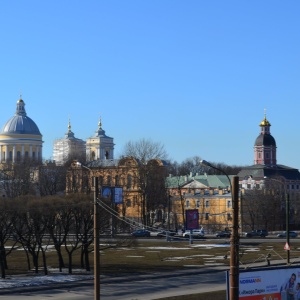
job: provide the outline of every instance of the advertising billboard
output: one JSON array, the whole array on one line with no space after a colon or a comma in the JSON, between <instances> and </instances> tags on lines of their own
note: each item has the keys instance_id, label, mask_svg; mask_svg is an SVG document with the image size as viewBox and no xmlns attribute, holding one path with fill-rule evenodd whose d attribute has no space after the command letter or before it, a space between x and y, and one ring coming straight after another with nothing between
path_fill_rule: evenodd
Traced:
<instances>
[{"instance_id":1,"label":"advertising billboard","mask_svg":"<svg viewBox=\"0 0 300 300\"><path fill-rule=\"evenodd\" d=\"M123 202L123 188L121 187L117 187L103 186L102 189L102 198L107 198L105 199L110 200L115 204L122 204Z\"/></svg>"},{"instance_id":2,"label":"advertising billboard","mask_svg":"<svg viewBox=\"0 0 300 300\"><path fill-rule=\"evenodd\" d=\"M113 200L115 204L122 204L123 202L123 188L121 187L114 187L113 190Z\"/></svg>"},{"instance_id":3,"label":"advertising billboard","mask_svg":"<svg viewBox=\"0 0 300 300\"><path fill-rule=\"evenodd\" d=\"M199 228L199 213L197 209L192 209L190 210L186 210L186 227L185 225L186 230L200 229Z\"/></svg>"},{"instance_id":4,"label":"advertising billboard","mask_svg":"<svg viewBox=\"0 0 300 300\"><path fill-rule=\"evenodd\" d=\"M239 300L293 300L300 299L300 267L292 267L287 268L265 269L245 271L240 270L239 279ZM227 273L227 282L229 282L229 270Z\"/></svg>"}]
</instances>

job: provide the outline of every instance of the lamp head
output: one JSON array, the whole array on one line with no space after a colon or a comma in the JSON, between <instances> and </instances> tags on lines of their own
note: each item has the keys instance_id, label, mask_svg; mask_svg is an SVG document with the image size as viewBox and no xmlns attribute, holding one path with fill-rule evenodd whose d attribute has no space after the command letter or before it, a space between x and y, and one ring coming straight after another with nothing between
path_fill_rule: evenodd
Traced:
<instances>
[{"instance_id":1,"label":"lamp head","mask_svg":"<svg viewBox=\"0 0 300 300\"><path fill-rule=\"evenodd\" d=\"M209 166L211 166L210 163L205 160L200 160L200 165L205 166L211 167Z\"/></svg>"},{"instance_id":2,"label":"lamp head","mask_svg":"<svg viewBox=\"0 0 300 300\"><path fill-rule=\"evenodd\" d=\"M79 167L83 165L81 163L77 161L76 163L76 167L77 166Z\"/></svg>"}]
</instances>

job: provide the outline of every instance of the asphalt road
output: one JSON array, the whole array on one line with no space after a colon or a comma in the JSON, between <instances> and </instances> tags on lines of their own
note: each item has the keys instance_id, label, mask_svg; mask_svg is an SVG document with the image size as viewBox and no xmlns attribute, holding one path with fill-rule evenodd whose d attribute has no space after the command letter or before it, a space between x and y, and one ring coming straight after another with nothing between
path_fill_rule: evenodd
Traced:
<instances>
[{"instance_id":1,"label":"asphalt road","mask_svg":"<svg viewBox=\"0 0 300 300\"><path fill-rule=\"evenodd\" d=\"M93 280L88 280L86 281L82 281L65 284L57 285L40 286L36 287L20 288L8 291L0 291L0 299L17 300L32 300L30 299L38 300L36 299L43 300L94 300L94 293Z\"/></svg>"},{"instance_id":2,"label":"asphalt road","mask_svg":"<svg viewBox=\"0 0 300 300\"><path fill-rule=\"evenodd\" d=\"M224 268L202 268L198 270L188 270L175 273L157 273L154 275L135 275L123 277L102 277L100 287L100 300L151 300L169 296L198 293L209 291L222 290L226 290L225 277L225 273ZM33 299L46 300L94 300L94 293L93 280L88 280L70 284L66 284L46 286L33 287L7 291L8 294L0 295L0 299L17 300Z\"/></svg>"}]
</instances>

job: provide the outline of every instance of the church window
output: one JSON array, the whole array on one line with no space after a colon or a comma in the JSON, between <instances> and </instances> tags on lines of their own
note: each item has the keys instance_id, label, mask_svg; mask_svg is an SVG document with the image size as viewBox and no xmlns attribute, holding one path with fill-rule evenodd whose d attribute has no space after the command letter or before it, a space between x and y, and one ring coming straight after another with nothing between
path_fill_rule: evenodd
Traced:
<instances>
[{"instance_id":1,"label":"church window","mask_svg":"<svg viewBox=\"0 0 300 300\"><path fill-rule=\"evenodd\" d=\"M104 185L103 184L103 176L99 176L98 181L100 186Z\"/></svg>"},{"instance_id":2,"label":"church window","mask_svg":"<svg viewBox=\"0 0 300 300\"><path fill-rule=\"evenodd\" d=\"M109 159L109 152L107 151L105 151L105 159Z\"/></svg>"},{"instance_id":3,"label":"church window","mask_svg":"<svg viewBox=\"0 0 300 300\"><path fill-rule=\"evenodd\" d=\"M129 173L129 175L127 175L127 189L131 189L132 187L132 177Z\"/></svg>"},{"instance_id":4,"label":"church window","mask_svg":"<svg viewBox=\"0 0 300 300\"><path fill-rule=\"evenodd\" d=\"M115 178L115 185L120 185L119 179L119 175L116 175Z\"/></svg>"},{"instance_id":5,"label":"church window","mask_svg":"<svg viewBox=\"0 0 300 300\"><path fill-rule=\"evenodd\" d=\"M107 185L111 186L111 176L107 176Z\"/></svg>"}]
</instances>

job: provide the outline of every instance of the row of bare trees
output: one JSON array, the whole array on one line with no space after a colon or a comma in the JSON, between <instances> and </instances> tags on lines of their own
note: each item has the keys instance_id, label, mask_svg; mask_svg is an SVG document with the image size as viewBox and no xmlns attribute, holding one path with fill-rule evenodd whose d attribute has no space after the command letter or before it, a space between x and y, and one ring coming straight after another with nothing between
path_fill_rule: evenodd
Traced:
<instances>
[{"instance_id":1,"label":"row of bare trees","mask_svg":"<svg viewBox=\"0 0 300 300\"><path fill-rule=\"evenodd\" d=\"M72 260L74 252L79 250L81 254L81 267L90 270L89 253L93 250L90 246L93 242L93 206L91 197L79 194L65 197L52 196L50 197L42 197L24 196L13 199L1 199L0 204L0 252L1 270L2 278L5 278L6 270L9 268L7 256L15 254L15 250L22 248L26 258L28 270L34 269L37 274L40 266L42 266L45 274L47 274L47 250L54 248L57 255L57 265L60 271L67 266L69 273L72 273ZM66 263L64 257L68 257Z\"/></svg>"}]
</instances>

